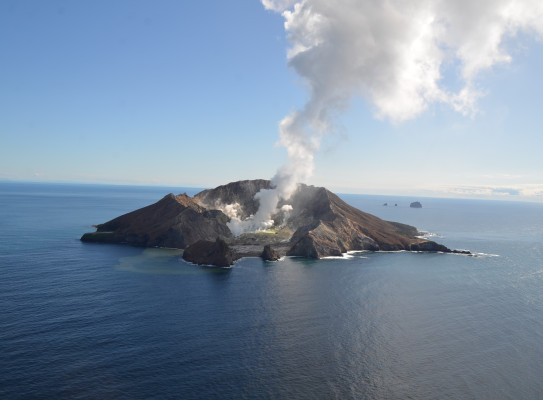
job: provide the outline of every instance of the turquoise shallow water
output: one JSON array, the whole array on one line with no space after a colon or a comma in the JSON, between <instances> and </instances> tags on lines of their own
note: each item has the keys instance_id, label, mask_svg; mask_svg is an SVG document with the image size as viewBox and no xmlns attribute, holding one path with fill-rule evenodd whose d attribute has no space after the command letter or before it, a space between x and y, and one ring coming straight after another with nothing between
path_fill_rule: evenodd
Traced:
<instances>
[{"instance_id":1,"label":"turquoise shallow water","mask_svg":"<svg viewBox=\"0 0 543 400\"><path fill-rule=\"evenodd\" d=\"M196 189L24 184L0 183L0 399L64 398L87 399L307 398L344 399L541 398L543 391L543 204L347 195L343 196L349 203L383 218L412 224L435 235L435 240L454 248L467 248L482 255L475 257L437 254L395 253L360 253L344 259L311 260L291 259L266 264L259 259L243 259L230 269L201 268L182 262L178 251L80 243L79 238L91 226L155 201L170 192L195 194ZM409 209L409 201L421 200L423 209ZM398 207L382 207L385 201Z\"/></svg>"}]
</instances>

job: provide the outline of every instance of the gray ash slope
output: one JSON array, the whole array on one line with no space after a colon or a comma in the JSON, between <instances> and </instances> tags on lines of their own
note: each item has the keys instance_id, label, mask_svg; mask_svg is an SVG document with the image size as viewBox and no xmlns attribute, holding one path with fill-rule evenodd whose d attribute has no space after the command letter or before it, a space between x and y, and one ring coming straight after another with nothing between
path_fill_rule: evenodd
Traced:
<instances>
[{"instance_id":1,"label":"gray ash slope","mask_svg":"<svg viewBox=\"0 0 543 400\"><path fill-rule=\"evenodd\" d=\"M233 256L225 258L232 261L245 256L261 256L264 246L268 246L279 256L287 255L314 258L340 255L348 251L364 250L377 251L405 250L409 251L456 252L438 243L416 237L419 231L414 227L399 223L386 221L348 205L336 195L324 188L301 184L288 201L280 201L278 208L286 204L293 206L286 220L281 212L273 216L274 225L270 231L248 233L235 237L227 225L230 218L221 211L225 206L237 203L238 214L243 220L258 211L258 201L253 197L262 189L271 189L271 183L267 180L246 180L231 183L200 192L192 198L184 194L175 196L170 194L154 204L134 211L97 226L96 232L84 234L80 240L89 242L120 243L149 247L189 248L187 254L192 254L191 262L199 263L198 253L205 253L208 261L210 248L232 251ZM217 238L228 246L217 246ZM217 254L217 259L226 259Z\"/></svg>"}]
</instances>

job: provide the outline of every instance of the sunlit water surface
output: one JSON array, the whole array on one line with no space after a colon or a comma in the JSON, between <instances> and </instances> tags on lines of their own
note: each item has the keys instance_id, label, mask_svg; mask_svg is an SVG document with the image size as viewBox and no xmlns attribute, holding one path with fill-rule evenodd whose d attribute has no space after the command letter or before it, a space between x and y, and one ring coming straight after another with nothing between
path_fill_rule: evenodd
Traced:
<instances>
[{"instance_id":1,"label":"sunlit water surface","mask_svg":"<svg viewBox=\"0 0 543 400\"><path fill-rule=\"evenodd\" d=\"M78 239L91 226L156 201L169 192L195 194L196 189L2 183L0 187L0 398L5 399L212 399L316 399L438 399L449 398L499 399L542 398L543 386L543 208L541 204L349 195L342 196L351 204L388 220L412 224L434 235L434 239L450 247L468 249L479 254L475 257L439 254L395 253L357 253L343 259L307 260L292 258L269 264L255 258L241 260L230 269L213 269L186 264L180 257L180 251L82 243ZM423 209L410 209L409 201L421 200Z\"/></svg>"}]
</instances>

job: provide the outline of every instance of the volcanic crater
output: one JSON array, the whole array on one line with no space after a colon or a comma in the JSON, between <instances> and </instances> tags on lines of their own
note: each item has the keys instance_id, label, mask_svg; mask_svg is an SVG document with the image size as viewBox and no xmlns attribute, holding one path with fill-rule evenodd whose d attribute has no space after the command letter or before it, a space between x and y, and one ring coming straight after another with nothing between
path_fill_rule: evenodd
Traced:
<instances>
[{"instance_id":1,"label":"volcanic crater","mask_svg":"<svg viewBox=\"0 0 543 400\"><path fill-rule=\"evenodd\" d=\"M329 256L339 256L348 251L396 251L400 250L470 254L466 251L452 250L443 245L418 237L421 233L413 226L384 220L350 206L333 193L324 188L299 184L296 190L288 200L281 200L277 206L277 212L272 215L273 224L269 229L243 233L235 237L229 226L235 217L244 220L254 215L258 210L259 202L254 196L262 190L273 189L270 180L243 180L202 191L194 196L169 194L156 203L120 216L112 220L96 226L96 232L85 233L80 239L85 242L126 244L145 247L161 247L185 249L184 258L193 263L226 267L232 265L238 258L255 256L267 259L275 259L285 256L296 256L316 259ZM235 216L226 215L235 208ZM279 211L286 204L288 212Z\"/></svg>"}]
</instances>

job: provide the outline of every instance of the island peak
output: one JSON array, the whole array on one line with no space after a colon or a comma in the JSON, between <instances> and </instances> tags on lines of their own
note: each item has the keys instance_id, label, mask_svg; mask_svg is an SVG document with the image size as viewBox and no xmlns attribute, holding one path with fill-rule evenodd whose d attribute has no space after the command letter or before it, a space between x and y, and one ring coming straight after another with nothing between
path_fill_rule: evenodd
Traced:
<instances>
[{"instance_id":1,"label":"island peak","mask_svg":"<svg viewBox=\"0 0 543 400\"><path fill-rule=\"evenodd\" d=\"M96 232L84 234L80 240L88 242L121 243L147 247L165 247L185 249L185 257L191 262L224 266L244 256L261 256L266 259L277 259L285 255L318 258L340 255L348 251L365 250L369 251L392 250L439 252L454 252L443 245L418 237L419 233L415 227L395 222L389 222L350 206L336 195L324 188L300 184L290 198L279 202L276 213L272 216L273 224L270 229L243 233L235 236L228 225L234 219L249 219L258 211L259 201L255 196L259 191L273 188L269 180L258 179L233 182L200 192L193 197L184 194L176 195L170 193L156 203L128 213L97 226Z\"/></svg>"}]
</instances>

